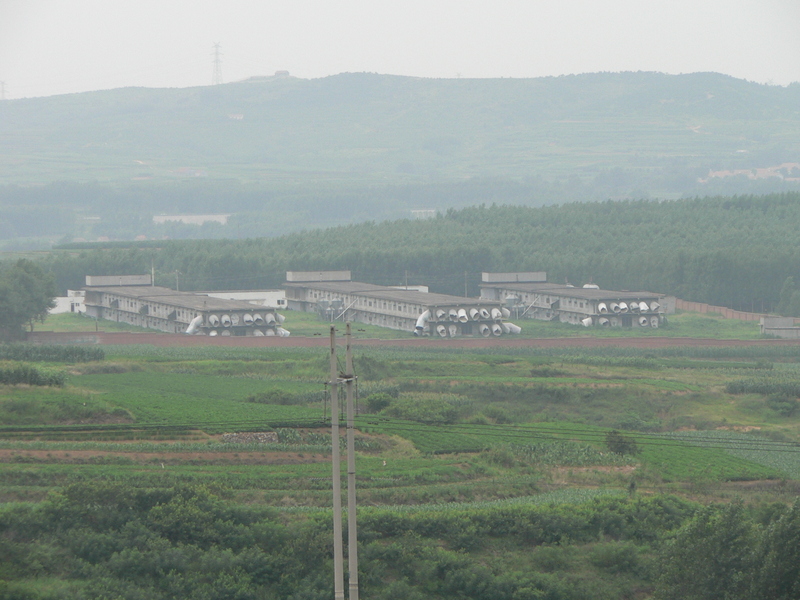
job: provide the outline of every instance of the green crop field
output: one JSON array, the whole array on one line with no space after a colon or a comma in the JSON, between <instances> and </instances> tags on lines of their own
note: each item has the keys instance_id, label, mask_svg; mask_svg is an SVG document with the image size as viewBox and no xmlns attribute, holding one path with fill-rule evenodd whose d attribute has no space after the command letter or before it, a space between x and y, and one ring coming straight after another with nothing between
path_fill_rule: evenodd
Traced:
<instances>
[{"instance_id":1,"label":"green crop field","mask_svg":"<svg viewBox=\"0 0 800 600\"><path fill-rule=\"evenodd\" d=\"M548 589L551 598L647 598L658 583L653 571L685 524L715 503L735 508L742 497L755 528L778 516L800 491L800 401L785 394L800 366L798 347L768 344L757 347L455 349L444 347L372 347L355 351L357 413L354 422L360 563L366 590L388 580L384 599L408 597L399 581L425 591L444 577L443 592L419 597L475 597L477 584L494 598L536 597ZM1 348L4 364L63 372L63 385L0 384L0 528L6 542L0 550L0 595L38 594L41 599L103 597L99 586L119 585L116 596L126 599L132 576L148 564L169 566L174 580L223 569L214 589L244 574L274 598L290 597L299 583L275 593L276 579L263 579L277 563L283 579L304 569L320 570L319 588L328 587L332 493L330 406L325 384L329 369L327 348L161 348L135 345L80 348L7 346ZM165 580L156 572L138 583L148 597L160 597L149 582ZM344 415L340 415L339 451L345 450ZM517 596L502 595L512 582Z\"/></svg>"},{"instance_id":2,"label":"green crop field","mask_svg":"<svg viewBox=\"0 0 800 600\"><path fill-rule=\"evenodd\" d=\"M272 406L246 401L247 397L269 389L276 389L297 392L321 391L321 384L275 380L266 381L241 377L200 375L179 373L138 372L108 375L81 375L73 379L74 385L99 393L99 396L132 413L136 420L150 424L176 424L201 428L206 427L217 430L229 423L249 423L251 427L260 425L265 426L275 422L314 422L322 419L321 407L315 408L295 406Z\"/></svg>"},{"instance_id":3,"label":"green crop field","mask_svg":"<svg viewBox=\"0 0 800 600\"><path fill-rule=\"evenodd\" d=\"M800 413L789 400L771 400L770 390L794 379L800 356L794 347L765 345L755 348L594 348L468 349L379 347L355 351L359 478L366 494L378 504L466 499L485 501L575 485L622 489L634 478L639 487L666 485L678 490L701 481L722 484L758 480L790 480L800 476L794 445L800 438ZM0 385L0 464L4 474L0 497L40 497L44 491L88 478L130 481L147 488L174 482L217 481L270 502L295 506L324 504L324 487L297 483L324 478L330 458L330 411L325 382L329 370L327 350L300 348L158 348L138 345L104 347L102 357L50 358L47 367L67 373L64 387ZM610 450L605 436L614 429L631 438L638 451L620 455ZM275 432L260 442L245 436L249 432ZM762 394L754 383L740 390L743 382L769 383Z\"/></svg>"}]
</instances>

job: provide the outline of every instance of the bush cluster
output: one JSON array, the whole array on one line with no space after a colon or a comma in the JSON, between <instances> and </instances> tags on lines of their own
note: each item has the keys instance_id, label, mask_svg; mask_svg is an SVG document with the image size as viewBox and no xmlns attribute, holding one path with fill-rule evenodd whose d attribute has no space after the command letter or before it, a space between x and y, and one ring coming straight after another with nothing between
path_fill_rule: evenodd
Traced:
<instances>
[{"instance_id":1,"label":"bush cluster","mask_svg":"<svg viewBox=\"0 0 800 600\"><path fill-rule=\"evenodd\" d=\"M95 347L60 345L43 345L23 343L5 343L0 345L0 360L11 360L31 362L45 362L78 363L104 360L105 354L103 349Z\"/></svg>"},{"instance_id":2,"label":"bush cluster","mask_svg":"<svg viewBox=\"0 0 800 600\"><path fill-rule=\"evenodd\" d=\"M329 513L308 514L292 518L261 506L234 504L230 490L206 486L137 489L127 485L85 481L53 494L39 506L16 504L0 508L0 597L50 600L207 598L302 600L330 597L333 581L331 550L332 525ZM422 511L410 514L386 509L362 511L359 517L360 583L364 597L386 600L435 598L442 599L521 600L539 598L563 600L629 598L635 586L649 585L642 556L694 514L694 505L674 498L631 499L615 497L568 505L523 505ZM588 581L583 574L540 572L521 565L488 562L484 547L498 543L526 555L539 549L586 544L596 545L586 559L596 575ZM44 589L37 581L60 582Z\"/></svg>"},{"instance_id":3,"label":"bush cluster","mask_svg":"<svg viewBox=\"0 0 800 600\"><path fill-rule=\"evenodd\" d=\"M0 365L0 384L11 385L24 384L36 386L48 386L61 387L65 385L67 376L64 371L53 369L40 367L23 363Z\"/></svg>"}]
</instances>

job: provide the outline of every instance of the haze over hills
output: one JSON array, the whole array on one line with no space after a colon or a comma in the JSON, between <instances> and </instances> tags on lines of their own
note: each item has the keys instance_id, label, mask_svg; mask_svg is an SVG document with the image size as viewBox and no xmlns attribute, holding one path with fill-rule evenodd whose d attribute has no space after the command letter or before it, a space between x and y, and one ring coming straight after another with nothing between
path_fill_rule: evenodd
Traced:
<instances>
[{"instance_id":1,"label":"haze over hills","mask_svg":"<svg viewBox=\"0 0 800 600\"><path fill-rule=\"evenodd\" d=\"M483 203L536 205L613 198L672 198L685 196L786 191L800 188L800 83L784 87L760 85L713 73L677 75L642 73L604 73L532 79L426 79L359 73L304 80L287 76L261 77L224 85L179 89L133 88L0 102L0 184L0 207L7 216L0 239L48 236L125 239L136 237L257 236L340 223L408 217L412 208L443 209ZM161 213L233 212L228 226L154 226L151 216Z\"/></svg>"}]
</instances>

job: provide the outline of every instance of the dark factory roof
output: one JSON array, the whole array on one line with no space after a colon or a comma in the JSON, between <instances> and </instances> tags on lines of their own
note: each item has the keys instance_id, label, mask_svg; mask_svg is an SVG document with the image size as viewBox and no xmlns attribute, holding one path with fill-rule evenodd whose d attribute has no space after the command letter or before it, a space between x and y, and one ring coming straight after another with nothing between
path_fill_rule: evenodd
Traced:
<instances>
[{"instance_id":1,"label":"dark factory roof","mask_svg":"<svg viewBox=\"0 0 800 600\"><path fill-rule=\"evenodd\" d=\"M190 292L179 292L168 288L153 286L108 286L106 287L86 287L87 295L93 292L98 292L112 294L137 300L141 302L149 302L165 304L176 307L200 311L220 311L265 310L262 306L255 305L245 301L221 299L198 293Z\"/></svg>"},{"instance_id":2,"label":"dark factory roof","mask_svg":"<svg viewBox=\"0 0 800 600\"><path fill-rule=\"evenodd\" d=\"M621 300L638 300L650 298L658 298L660 294L644 291L615 291L592 288L574 287L562 284L546 283L518 283L510 282L504 283L481 284L485 288L491 288L537 294L544 293L565 297L570 297L592 301Z\"/></svg>"},{"instance_id":3,"label":"dark factory roof","mask_svg":"<svg viewBox=\"0 0 800 600\"><path fill-rule=\"evenodd\" d=\"M310 288L341 295L347 295L362 296L384 300L416 304L424 306L451 305L499 305L500 303L494 301L435 293L423 292L359 282L315 282L288 282L284 284L286 288Z\"/></svg>"}]
</instances>

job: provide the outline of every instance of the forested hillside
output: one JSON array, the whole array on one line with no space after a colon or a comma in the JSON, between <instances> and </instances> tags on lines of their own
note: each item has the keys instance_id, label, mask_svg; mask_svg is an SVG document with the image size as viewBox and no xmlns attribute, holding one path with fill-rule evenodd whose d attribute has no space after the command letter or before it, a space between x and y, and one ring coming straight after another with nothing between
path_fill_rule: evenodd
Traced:
<instances>
[{"instance_id":1,"label":"forested hillside","mask_svg":"<svg viewBox=\"0 0 800 600\"><path fill-rule=\"evenodd\" d=\"M108 245L104 249L59 251L45 261L54 270L61 289L80 287L86 274L148 273L154 263L158 285L174 285L176 270L180 272L181 289L249 289L281 286L287 270L351 269L354 279L381 284L417 283L430 285L431 290L464 295L465 274L470 295L477 295L481 271L547 271L549 281L580 285L591 281L607 289L649 290L741 309L770 310L777 306L784 281L792 275L800 279L800 193L759 196L721 197L667 201L614 201L533 208L492 205L449 211L433 219L358 224L267 239L166 242L157 247L132 248Z\"/></svg>"},{"instance_id":2,"label":"forested hillside","mask_svg":"<svg viewBox=\"0 0 800 600\"><path fill-rule=\"evenodd\" d=\"M375 220L406 218L417 207L444 210L487 202L533 206L579 201L678 197L790 191L800 188L800 86L764 86L717 74L606 73L532 79L438 80L361 73L306 80L289 77L266 77L218 86L182 89L126 89L0 102L0 240L15 240L13 247L45 247L59 238L109 239L272 236L303 229ZM153 225L152 215L166 213L231 213L228 225Z\"/></svg>"}]
</instances>

